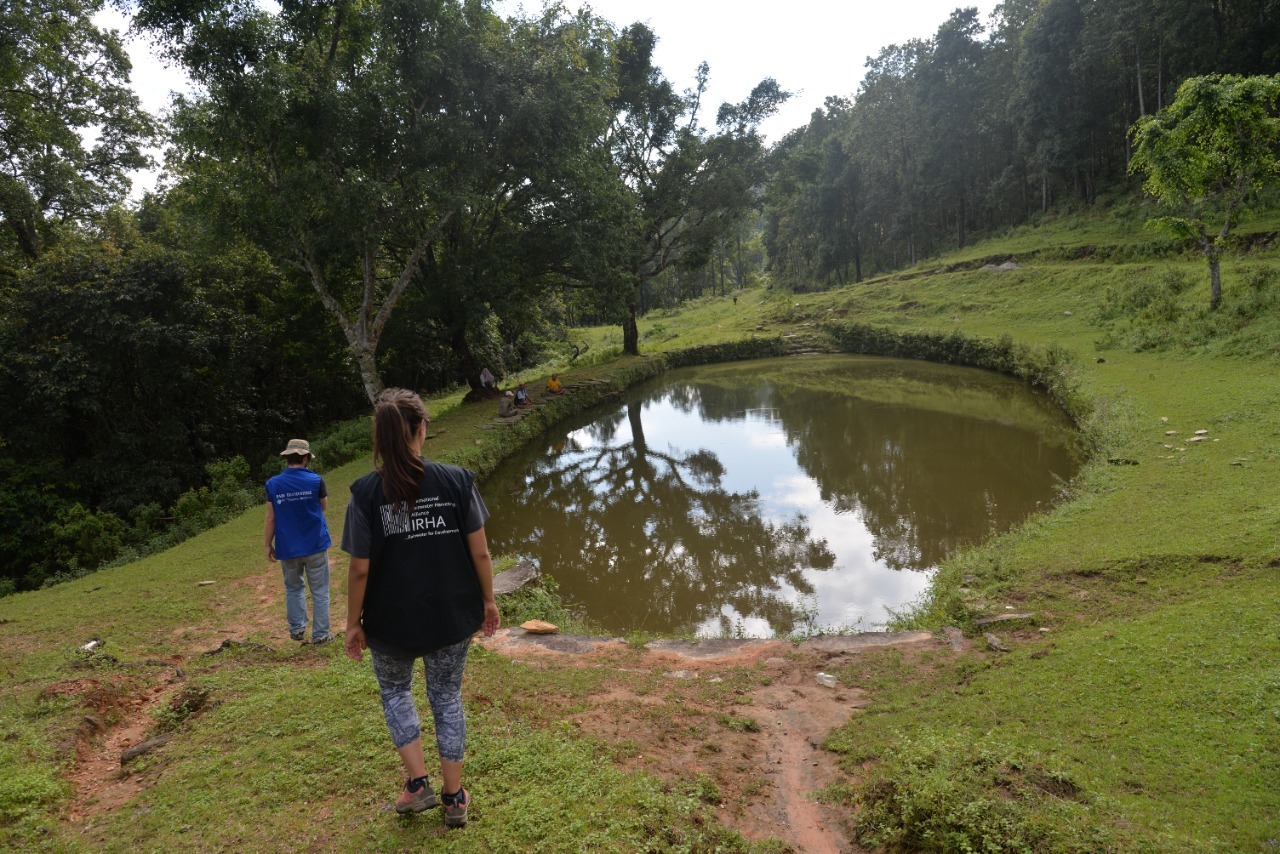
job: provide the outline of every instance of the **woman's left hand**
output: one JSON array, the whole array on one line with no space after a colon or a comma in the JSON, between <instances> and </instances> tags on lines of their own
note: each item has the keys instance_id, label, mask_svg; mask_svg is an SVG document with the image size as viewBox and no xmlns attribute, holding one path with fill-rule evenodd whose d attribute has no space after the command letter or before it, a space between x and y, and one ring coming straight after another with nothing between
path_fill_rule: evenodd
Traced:
<instances>
[{"instance_id":1,"label":"woman's left hand","mask_svg":"<svg viewBox=\"0 0 1280 854\"><path fill-rule=\"evenodd\" d=\"M484 620L482 629L485 637L492 637L500 626L501 622L500 614L495 601L491 600L484 601Z\"/></svg>"}]
</instances>

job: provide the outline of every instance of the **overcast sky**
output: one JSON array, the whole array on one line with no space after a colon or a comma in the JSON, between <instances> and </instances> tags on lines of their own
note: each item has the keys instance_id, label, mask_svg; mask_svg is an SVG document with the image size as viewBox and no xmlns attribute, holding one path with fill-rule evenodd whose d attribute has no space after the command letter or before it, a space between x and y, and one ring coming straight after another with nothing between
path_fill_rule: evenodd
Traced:
<instances>
[{"instance_id":1,"label":"overcast sky","mask_svg":"<svg viewBox=\"0 0 1280 854\"><path fill-rule=\"evenodd\" d=\"M710 85L702 122L713 125L716 108L724 101L742 101L762 78L773 76L783 88L795 94L779 113L761 127L770 142L775 142L791 129L803 125L828 95L852 96L862 78L866 59L888 45L932 36L955 8L975 5L985 23L998 0L968 3L940 0L795 0L760 6L722 0L648 0L642 4L625 0L564 0L572 10L587 4L600 16L622 26L639 20L648 24L658 36L656 62L680 91L692 85L698 64L705 60L710 64ZM168 105L169 93L186 85L182 74L156 61L145 41L134 39L127 43L134 66L132 79L146 109L157 114ZM507 16L520 8L538 9L541 3L499 0L494 8ZM125 31L128 21L113 11L99 16L99 24ZM132 195L136 197L155 182L155 175L139 175Z\"/></svg>"},{"instance_id":2,"label":"overcast sky","mask_svg":"<svg viewBox=\"0 0 1280 854\"><path fill-rule=\"evenodd\" d=\"M643 4L627 0L563 0L571 10L587 4L598 15L622 27L636 21L646 22L659 38L655 60L680 91L692 85L698 64L705 60L710 65L710 83L704 124L714 124L715 111L723 101L740 102L762 78L774 77L783 89L796 93L762 129L770 142L776 142L791 129L804 125L829 95L852 97L864 74L866 59L889 45L932 36L955 8L976 7L984 24L997 4L996 0L969 3L946 0L787 0L767 4L718 0L646 0ZM521 7L515 0L503 0L495 5L500 13ZM538 4L525 3L526 8L539 8Z\"/></svg>"}]
</instances>

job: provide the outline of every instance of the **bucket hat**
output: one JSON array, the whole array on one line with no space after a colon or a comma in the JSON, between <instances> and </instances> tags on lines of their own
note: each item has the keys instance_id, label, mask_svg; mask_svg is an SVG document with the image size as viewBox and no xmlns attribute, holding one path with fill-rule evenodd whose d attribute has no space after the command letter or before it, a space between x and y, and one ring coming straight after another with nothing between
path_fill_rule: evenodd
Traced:
<instances>
[{"instance_id":1,"label":"bucket hat","mask_svg":"<svg viewBox=\"0 0 1280 854\"><path fill-rule=\"evenodd\" d=\"M286 449L279 453L281 456L292 455L304 455L314 457L315 455L311 452L308 440L298 439L290 439L287 444Z\"/></svg>"}]
</instances>

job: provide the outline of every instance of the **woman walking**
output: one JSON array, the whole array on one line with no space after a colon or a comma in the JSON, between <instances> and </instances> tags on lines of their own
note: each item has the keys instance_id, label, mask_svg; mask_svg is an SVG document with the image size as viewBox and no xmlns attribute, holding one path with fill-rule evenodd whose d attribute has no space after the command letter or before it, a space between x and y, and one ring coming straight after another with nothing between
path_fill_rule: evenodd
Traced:
<instances>
[{"instance_id":1,"label":"woman walking","mask_svg":"<svg viewBox=\"0 0 1280 854\"><path fill-rule=\"evenodd\" d=\"M348 656L359 662L366 647L370 650L387 725L408 777L394 807L401 813L420 812L443 803L446 826L465 826L471 797L461 783L466 728L460 688L471 637L481 628L488 637L501 625L492 587L492 564L483 527L489 515L469 470L425 460L420 454L429 418L420 396L404 389L385 389L374 406L374 471L352 484L341 546L349 555L348 614L344 646ZM428 782L417 709L410 689L416 659L424 659L427 697L433 713L443 788L439 799Z\"/></svg>"}]
</instances>

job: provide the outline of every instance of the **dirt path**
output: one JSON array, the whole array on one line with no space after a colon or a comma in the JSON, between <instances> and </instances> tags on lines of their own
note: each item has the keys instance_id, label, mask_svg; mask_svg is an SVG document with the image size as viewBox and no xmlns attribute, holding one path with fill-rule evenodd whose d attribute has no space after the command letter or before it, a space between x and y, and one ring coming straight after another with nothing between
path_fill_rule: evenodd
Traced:
<instances>
[{"instance_id":1,"label":"dirt path","mask_svg":"<svg viewBox=\"0 0 1280 854\"><path fill-rule=\"evenodd\" d=\"M166 710L190 701L184 669L190 659L218 649L225 641L265 636L267 644L279 647L291 644L284 618L283 589L276 574L265 571L228 584L230 599L255 604L233 621L219 618L215 624L177 627L172 638L175 653L163 660L148 660L127 677L107 685L96 679L73 680L50 687L49 693L78 694L96 714L86 716L75 733L75 759L66 776L75 791L64 819L73 825L84 825L95 817L113 811L153 784L161 769L145 765L138 771L133 763L121 761L126 752L153 737Z\"/></svg>"},{"instance_id":2,"label":"dirt path","mask_svg":"<svg viewBox=\"0 0 1280 854\"><path fill-rule=\"evenodd\" d=\"M783 641L711 642L705 646L675 642L657 649L631 650L619 642L565 638L558 641L529 638L518 630L505 630L484 646L511 658L539 661L543 666L608 667L620 674L607 691L587 697L588 708L572 718L582 729L606 742L631 747L622 764L666 778L673 786L701 777L714 782L719 800L718 813L723 823L753 840L777 839L796 852L858 852L850 840L847 809L819 802L817 794L833 783L852 782L831 753L821 747L827 736L869 702L863 691L844 687L830 688L818 683L815 675L855 656L892 645L909 657L941 644L925 633L912 633L860 648L856 645L809 648ZM656 677L666 690L652 689Z\"/></svg>"},{"instance_id":3,"label":"dirt path","mask_svg":"<svg viewBox=\"0 0 1280 854\"><path fill-rule=\"evenodd\" d=\"M583 731L619 747L615 762L662 777L674 787L709 780L720 819L750 839L778 839L797 852L858 852L849 840L847 808L821 803L816 796L826 787L849 779L822 744L827 735L868 703L860 690L820 685L814 676L868 650L777 641L684 643L659 641L640 651L619 642L556 636L551 640L529 636L519 629L503 629L495 639L480 641L490 650L543 667L614 668L622 677L578 705L571 718ZM154 782L164 763L121 764L121 755L153 735L166 709L184 700L186 661L215 649L226 640L254 638L281 649L292 644L283 623L283 592L272 573L262 573L234 583L233 599L254 603L239 620L184 629L181 652L163 661L150 661L116 685L106 686L93 679L71 680L50 690L96 697L97 713L77 731L75 760L68 775L76 793L65 819L82 827L123 805ZM908 656L940 644L927 635L913 635L897 641L878 639L870 648L894 644ZM332 610L335 627L346 619L338 596Z\"/></svg>"}]
</instances>

